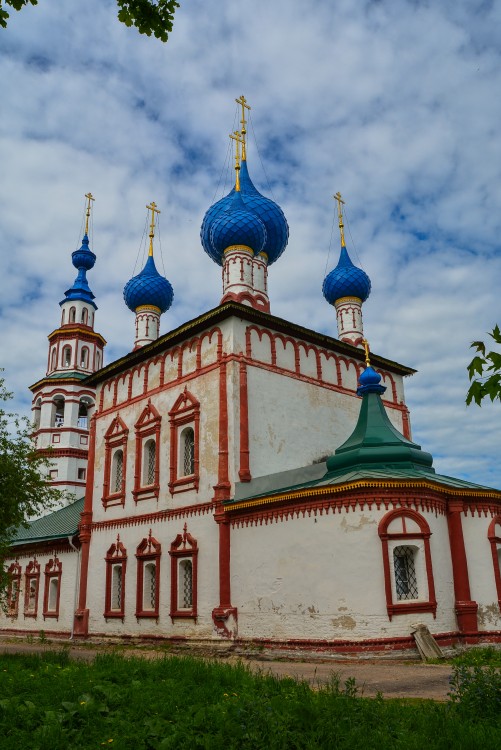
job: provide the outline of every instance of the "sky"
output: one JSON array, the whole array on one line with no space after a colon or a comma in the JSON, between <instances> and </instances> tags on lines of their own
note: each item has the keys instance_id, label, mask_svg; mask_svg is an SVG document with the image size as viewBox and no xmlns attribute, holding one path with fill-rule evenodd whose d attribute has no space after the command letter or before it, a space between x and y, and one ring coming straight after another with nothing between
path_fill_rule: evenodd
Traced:
<instances>
[{"instance_id":1,"label":"sky","mask_svg":"<svg viewBox=\"0 0 501 750\"><path fill-rule=\"evenodd\" d=\"M0 361L15 411L30 414L30 385L45 375L48 333L59 325L59 303L76 276L70 253L80 245L86 192L94 194L90 244L98 259L88 278L98 306L95 328L107 339L106 363L133 349L134 315L123 305L122 286L140 267L147 203L154 200L161 210L156 260L175 288L174 306L162 317L161 334L217 305L222 295L220 270L202 250L198 233L206 209L230 188L233 175L228 158L228 134L237 128L235 98L244 94L252 108L249 126L248 166L257 189L279 202L291 226L288 248L268 272L272 314L336 337L335 310L322 298L322 278L338 263L339 241L333 194L340 190L346 203L346 240L351 259L371 276L372 292L364 307L364 330L374 352L418 370L405 384L414 440L433 454L436 471L501 488L501 424L499 403L465 407L471 341L484 338L501 319L500 296L501 268L501 3L476 0L399 0L314 0L181 1L168 43L142 36L117 21L115 0L40 0L38 6L12 12L8 30L0 30Z\"/></svg>"}]
</instances>

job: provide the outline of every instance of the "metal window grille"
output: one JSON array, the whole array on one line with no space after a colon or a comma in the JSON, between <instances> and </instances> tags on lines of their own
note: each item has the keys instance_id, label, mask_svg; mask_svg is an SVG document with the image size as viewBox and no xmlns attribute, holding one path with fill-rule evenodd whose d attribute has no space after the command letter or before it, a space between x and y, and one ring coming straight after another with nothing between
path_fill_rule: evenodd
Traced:
<instances>
[{"instance_id":1,"label":"metal window grille","mask_svg":"<svg viewBox=\"0 0 501 750\"><path fill-rule=\"evenodd\" d=\"M36 609L36 602L37 584L37 580L31 579L29 583L28 609L31 611Z\"/></svg>"},{"instance_id":2,"label":"metal window grille","mask_svg":"<svg viewBox=\"0 0 501 750\"><path fill-rule=\"evenodd\" d=\"M119 451L114 455L115 471L114 492L120 492L122 488L123 474L123 455L122 451Z\"/></svg>"},{"instance_id":3,"label":"metal window grille","mask_svg":"<svg viewBox=\"0 0 501 750\"><path fill-rule=\"evenodd\" d=\"M193 607L193 577L192 560L184 560L180 562L181 584L181 608L190 609Z\"/></svg>"},{"instance_id":4,"label":"metal window grille","mask_svg":"<svg viewBox=\"0 0 501 750\"><path fill-rule=\"evenodd\" d=\"M393 553L396 591L398 600L410 600L417 599L419 595L415 567L415 548L407 546L399 546L394 549Z\"/></svg>"},{"instance_id":5,"label":"metal window grille","mask_svg":"<svg viewBox=\"0 0 501 750\"><path fill-rule=\"evenodd\" d=\"M148 563L145 567L144 593L143 597L144 607L147 610L156 610L156 567L155 563Z\"/></svg>"},{"instance_id":6,"label":"metal window grille","mask_svg":"<svg viewBox=\"0 0 501 750\"><path fill-rule=\"evenodd\" d=\"M186 476L194 474L194 432L192 428L188 428L183 432L184 448L183 462L184 474Z\"/></svg>"},{"instance_id":7,"label":"metal window grille","mask_svg":"<svg viewBox=\"0 0 501 750\"><path fill-rule=\"evenodd\" d=\"M122 610L122 594L123 590L122 571L122 564L113 566L112 600L112 609L117 610Z\"/></svg>"},{"instance_id":8,"label":"metal window grille","mask_svg":"<svg viewBox=\"0 0 501 750\"><path fill-rule=\"evenodd\" d=\"M147 465L146 468L146 484L150 485L154 484L155 478L156 451L155 442L153 440L148 442L146 454Z\"/></svg>"}]
</instances>

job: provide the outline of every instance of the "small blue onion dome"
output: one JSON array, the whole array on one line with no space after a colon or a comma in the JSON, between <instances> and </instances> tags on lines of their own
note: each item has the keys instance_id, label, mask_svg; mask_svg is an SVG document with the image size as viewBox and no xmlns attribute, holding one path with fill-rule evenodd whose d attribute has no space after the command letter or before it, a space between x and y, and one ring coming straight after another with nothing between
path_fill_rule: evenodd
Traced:
<instances>
[{"instance_id":1,"label":"small blue onion dome","mask_svg":"<svg viewBox=\"0 0 501 750\"><path fill-rule=\"evenodd\" d=\"M372 366L368 365L359 377L358 384L357 395L361 396L365 393L377 393L381 394L386 391L386 387L381 385L381 376L374 370Z\"/></svg>"},{"instance_id":2,"label":"small blue onion dome","mask_svg":"<svg viewBox=\"0 0 501 750\"><path fill-rule=\"evenodd\" d=\"M210 229L211 250L216 252L217 258L211 251L210 256L221 265L224 253L227 248L236 245L243 245L249 247L256 255L263 250L267 236L266 228L257 215L247 209L242 199L240 192L236 191L224 212L218 215L212 223Z\"/></svg>"},{"instance_id":3,"label":"small blue onion dome","mask_svg":"<svg viewBox=\"0 0 501 750\"><path fill-rule=\"evenodd\" d=\"M89 248L89 240L87 234L85 234L82 241L82 246L77 250L72 253L72 262L75 268L80 269L84 269L87 271L93 268L96 260L96 256Z\"/></svg>"},{"instance_id":4,"label":"small blue onion dome","mask_svg":"<svg viewBox=\"0 0 501 750\"><path fill-rule=\"evenodd\" d=\"M85 234L82 241L82 246L77 250L72 253L72 263L78 270L78 274L72 286L65 293L65 299L61 300L60 305L70 300L75 301L82 301L91 305L97 310L97 306L93 301L95 297L90 288L86 276L86 272L94 267L96 256L89 248L89 240L87 234Z\"/></svg>"},{"instance_id":5,"label":"small blue onion dome","mask_svg":"<svg viewBox=\"0 0 501 750\"><path fill-rule=\"evenodd\" d=\"M257 216L264 225L266 232L265 242L261 250L256 252L262 252L266 253L269 265L276 261L284 251L288 241L289 231L287 221L280 207L273 201L260 194L254 186L250 178L247 167L247 163L244 159L241 163L240 174L240 195L245 208ZM209 208L204 217L201 228L201 240L203 248L215 262L222 264L219 254L212 245L211 234L211 228L216 219L230 208L233 195L237 192L234 187L228 195L219 200Z\"/></svg>"},{"instance_id":6,"label":"small blue onion dome","mask_svg":"<svg viewBox=\"0 0 501 750\"><path fill-rule=\"evenodd\" d=\"M361 269L353 265L345 246L342 246L339 261L337 265L324 279L322 290L325 298L331 304L343 297L358 297L363 303L368 297L371 290L371 283L367 274Z\"/></svg>"},{"instance_id":7,"label":"small blue onion dome","mask_svg":"<svg viewBox=\"0 0 501 750\"><path fill-rule=\"evenodd\" d=\"M134 313L139 306L148 305L159 308L162 314L169 309L172 303L174 295L172 286L169 281L158 273L154 261L153 256L149 256L143 270L137 275L129 280L125 286L123 294L126 305Z\"/></svg>"}]
</instances>

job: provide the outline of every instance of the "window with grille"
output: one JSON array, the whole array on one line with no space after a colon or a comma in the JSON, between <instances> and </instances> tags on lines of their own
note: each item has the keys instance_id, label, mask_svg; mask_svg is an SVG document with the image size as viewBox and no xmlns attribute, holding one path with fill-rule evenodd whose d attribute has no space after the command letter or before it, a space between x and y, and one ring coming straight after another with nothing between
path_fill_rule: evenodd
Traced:
<instances>
[{"instance_id":1,"label":"window with grille","mask_svg":"<svg viewBox=\"0 0 501 750\"><path fill-rule=\"evenodd\" d=\"M396 592L398 601L419 599L419 594L416 575L415 560L416 548L409 546L399 546L394 549L393 554Z\"/></svg>"},{"instance_id":2,"label":"window with grille","mask_svg":"<svg viewBox=\"0 0 501 750\"><path fill-rule=\"evenodd\" d=\"M143 486L153 485L155 481L156 455L156 447L155 440L148 440L145 444L143 462Z\"/></svg>"},{"instance_id":3,"label":"window with grille","mask_svg":"<svg viewBox=\"0 0 501 750\"><path fill-rule=\"evenodd\" d=\"M191 609L193 605L193 572L192 561L189 559L184 559L179 562L179 609Z\"/></svg>"},{"instance_id":4,"label":"window with grille","mask_svg":"<svg viewBox=\"0 0 501 750\"><path fill-rule=\"evenodd\" d=\"M121 492L122 488L123 474L123 451L120 449L115 452L113 459L113 463L112 486L112 491L116 493Z\"/></svg>"},{"instance_id":5,"label":"window with grille","mask_svg":"<svg viewBox=\"0 0 501 750\"><path fill-rule=\"evenodd\" d=\"M147 611L156 609L156 562L149 562L144 565L143 599L143 610Z\"/></svg>"},{"instance_id":6,"label":"window with grille","mask_svg":"<svg viewBox=\"0 0 501 750\"><path fill-rule=\"evenodd\" d=\"M184 476L188 476L194 474L195 469L194 462L195 455L194 453L195 441L193 428L189 427L183 431L182 436L183 464L183 470Z\"/></svg>"},{"instance_id":7,"label":"window with grille","mask_svg":"<svg viewBox=\"0 0 501 750\"><path fill-rule=\"evenodd\" d=\"M160 567L161 545L152 535L151 530L148 537L142 540L136 550L137 566L137 580L136 613L136 617L159 617L160 583Z\"/></svg>"}]
</instances>

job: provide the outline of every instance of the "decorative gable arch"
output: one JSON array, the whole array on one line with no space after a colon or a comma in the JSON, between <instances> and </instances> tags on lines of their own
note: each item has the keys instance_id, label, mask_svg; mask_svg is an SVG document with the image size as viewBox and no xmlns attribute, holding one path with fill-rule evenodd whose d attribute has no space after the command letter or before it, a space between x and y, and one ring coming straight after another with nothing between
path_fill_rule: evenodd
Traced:
<instances>
[{"instance_id":1,"label":"decorative gable arch","mask_svg":"<svg viewBox=\"0 0 501 750\"><path fill-rule=\"evenodd\" d=\"M170 430L170 475L169 488L171 495L175 493L194 489L198 492L199 484L199 458L200 448L199 444L200 428L200 403L192 393L185 387L184 391L178 396L172 408L169 412Z\"/></svg>"}]
</instances>

